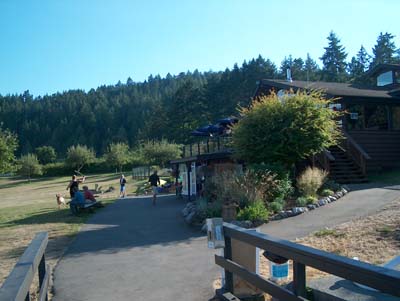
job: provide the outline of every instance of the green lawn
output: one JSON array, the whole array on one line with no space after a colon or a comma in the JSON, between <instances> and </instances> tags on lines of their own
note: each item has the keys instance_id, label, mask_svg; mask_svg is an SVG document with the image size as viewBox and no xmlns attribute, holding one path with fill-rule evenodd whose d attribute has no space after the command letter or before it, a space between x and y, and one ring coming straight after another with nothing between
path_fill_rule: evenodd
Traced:
<instances>
[{"instance_id":1,"label":"green lawn","mask_svg":"<svg viewBox=\"0 0 400 301\"><path fill-rule=\"evenodd\" d=\"M66 189L71 177L58 177L33 179L30 183L24 179L14 177L0 178L0 284L1 284L36 233L42 231L49 231L49 243L47 251L48 260L53 267L81 226L91 214L87 213L79 216L72 216L68 208L57 209L55 193L61 193L68 201L69 193ZM119 196L119 174L101 174L99 175L88 175L85 183L90 189L94 189L97 183L104 190L112 186L116 189L111 192L102 194L97 197L106 205L114 201ZM127 195L132 195L136 192L138 183L127 176Z\"/></svg>"}]
</instances>

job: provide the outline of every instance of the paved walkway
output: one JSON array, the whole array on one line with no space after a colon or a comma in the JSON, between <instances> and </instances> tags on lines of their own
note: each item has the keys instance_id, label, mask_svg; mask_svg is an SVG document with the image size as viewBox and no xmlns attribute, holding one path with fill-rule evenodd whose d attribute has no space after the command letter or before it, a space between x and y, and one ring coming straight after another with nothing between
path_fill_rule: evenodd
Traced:
<instances>
[{"instance_id":1,"label":"paved walkway","mask_svg":"<svg viewBox=\"0 0 400 301\"><path fill-rule=\"evenodd\" d=\"M344 196L337 201L316 209L297 216L277 221L271 222L262 226L261 231L267 234L290 240L297 238L303 237L312 232L317 231L326 227L331 227L351 220L355 218L369 215L377 211L385 205L399 198L400 198L400 185L375 187L377 186L373 184L362 184L358 185L350 185L351 193Z\"/></svg>"},{"instance_id":2,"label":"paved walkway","mask_svg":"<svg viewBox=\"0 0 400 301\"><path fill-rule=\"evenodd\" d=\"M163 197L158 200L157 206L153 207L150 198L140 198L122 199L102 210L91 218L68 249L66 253L55 269L54 278L54 301L113 300L178 300L204 301L211 298L214 294L212 287L212 281L219 271L214 263L213 252L207 248L206 237L197 230L190 229L183 221L180 212L184 204L182 200L177 200L173 197Z\"/></svg>"}]
</instances>

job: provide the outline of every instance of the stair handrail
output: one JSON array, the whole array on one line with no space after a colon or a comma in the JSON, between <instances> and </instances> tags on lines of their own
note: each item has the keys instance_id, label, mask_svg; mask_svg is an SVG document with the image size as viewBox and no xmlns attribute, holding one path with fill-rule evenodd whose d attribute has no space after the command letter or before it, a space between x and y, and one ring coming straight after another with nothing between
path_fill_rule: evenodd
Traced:
<instances>
[{"instance_id":1,"label":"stair handrail","mask_svg":"<svg viewBox=\"0 0 400 301\"><path fill-rule=\"evenodd\" d=\"M371 160L371 158L368 154L362 147L362 146L357 143L347 132L343 131L343 136L346 138L342 140L342 146L358 166L361 170L363 175L365 176L366 174L366 162L367 160Z\"/></svg>"}]
</instances>

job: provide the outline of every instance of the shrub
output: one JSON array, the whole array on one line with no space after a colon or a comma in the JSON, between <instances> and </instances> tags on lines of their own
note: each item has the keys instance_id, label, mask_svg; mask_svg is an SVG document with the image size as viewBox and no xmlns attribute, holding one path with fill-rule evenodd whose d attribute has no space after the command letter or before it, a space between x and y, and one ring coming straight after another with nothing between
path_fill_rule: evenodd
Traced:
<instances>
[{"instance_id":1,"label":"shrub","mask_svg":"<svg viewBox=\"0 0 400 301\"><path fill-rule=\"evenodd\" d=\"M160 141L148 141L140 146L138 152L143 159L145 164L152 165L159 165L163 167L167 165L170 160L176 159L180 157L181 153L181 145L168 142L168 141L164 139Z\"/></svg>"},{"instance_id":2,"label":"shrub","mask_svg":"<svg viewBox=\"0 0 400 301\"><path fill-rule=\"evenodd\" d=\"M307 205L307 198L305 197L300 197L296 199L296 206L303 207Z\"/></svg>"},{"instance_id":3,"label":"shrub","mask_svg":"<svg viewBox=\"0 0 400 301\"><path fill-rule=\"evenodd\" d=\"M340 190L341 189L341 185L332 180L329 180L325 182L322 187L324 189L329 189L335 192L336 191Z\"/></svg>"},{"instance_id":4,"label":"shrub","mask_svg":"<svg viewBox=\"0 0 400 301\"><path fill-rule=\"evenodd\" d=\"M328 101L323 98L321 92L300 92L279 98L276 94L254 100L250 107L241 108L240 112L242 119L233 128L233 145L237 156L249 163L263 163L277 162L289 168L301 160L318 153L332 145L335 145L341 136L341 132L335 119L341 114L332 110L328 106Z\"/></svg>"},{"instance_id":5,"label":"shrub","mask_svg":"<svg viewBox=\"0 0 400 301\"><path fill-rule=\"evenodd\" d=\"M268 219L269 213L266 207L265 206L263 201L259 200L249 204L249 205L244 208L240 210L237 216L238 220L263 221L264 221Z\"/></svg>"},{"instance_id":6,"label":"shrub","mask_svg":"<svg viewBox=\"0 0 400 301\"><path fill-rule=\"evenodd\" d=\"M282 211L283 209L283 204L280 202L274 201L269 204L269 208L271 211L276 213Z\"/></svg>"},{"instance_id":7,"label":"shrub","mask_svg":"<svg viewBox=\"0 0 400 301\"><path fill-rule=\"evenodd\" d=\"M53 163L56 161L57 157L57 155L55 149L51 146L40 146L42 147L37 147L35 150L37 157L40 163L43 164Z\"/></svg>"},{"instance_id":8,"label":"shrub","mask_svg":"<svg viewBox=\"0 0 400 301\"><path fill-rule=\"evenodd\" d=\"M320 193L321 196L326 197L330 196L334 194L334 193L335 192L330 189L323 189Z\"/></svg>"},{"instance_id":9,"label":"shrub","mask_svg":"<svg viewBox=\"0 0 400 301\"><path fill-rule=\"evenodd\" d=\"M325 181L327 177L327 172L315 167L308 167L297 179L297 186L300 192L303 196L316 196L318 191Z\"/></svg>"},{"instance_id":10,"label":"shrub","mask_svg":"<svg viewBox=\"0 0 400 301\"><path fill-rule=\"evenodd\" d=\"M125 143L113 143L108 146L108 147L107 151L104 157L107 164L112 167L119 168L119 172L122 172L122 167L129 162L129 146Z\"/></svg>"},{"instance_id":11,"label":"shrub","mask_svg":"<svg viewBox=\"0 0 400 301\"><path fill-rule=\"evenodd\" d=\"M67 153L66 164L71 167L80 171L84 166L89 164L95 161L95 154L93 150L84 145L79 145L79 144L76 146L72 146L68 148Z\"/></svg>"},{"instance_id":12,"label":"shrub","mask_svg":"<svg viewBox=\"0 0 400 301\"><path fill-rule=\"evenodd\" d=\"M37 155L30 154L26 154L28 155L21 156L21 157L18 161L19 169L18 167L17 173L23 176L25 176L30 180L32 175L33 176L38 175L42 175L42 166L39 162L36 156Z\"/></svg>"},{"instance_id":13,"label":"shrub","mask_svg":"<svg viewBox=\"0 0 400 301\"><path fill-rule=\"evenodd\" d=\"M303 197L296 198L296 205L300 207L304 207L309 204L314 204L317 200L317 198L312 196Z\"/></svg>"}]
</instances>

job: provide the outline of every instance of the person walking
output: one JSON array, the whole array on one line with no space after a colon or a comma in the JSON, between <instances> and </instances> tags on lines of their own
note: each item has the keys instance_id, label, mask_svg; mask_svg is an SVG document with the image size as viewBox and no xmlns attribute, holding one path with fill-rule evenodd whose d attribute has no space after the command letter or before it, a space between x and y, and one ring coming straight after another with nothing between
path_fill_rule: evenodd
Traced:
<instances>
[{"instance_id":1,"label":"person walking","mask_svg":"<svg viewBox=\"0 0 400 301\"><path fill-rule=\"evenodd\" d=\"M156 198L158 191L158 185L160 185L160 179L158 175L157 174L157 170L155 170L151 176L150 176L148 181L150 184L152 188L153 194L153 206L156 205Z\"/></svg>"},{"instance_id":2,"label":"person walking","mask_svg":"<svg viewBox=\"0 0 400 301\"><path fill-rule=\"evenodd\" d=\"M123 174L122 174L120 178L120 197L125 198L126 193L126 189L125 184L126 184L126 180Z\"/></svg>"}]
</instances>

